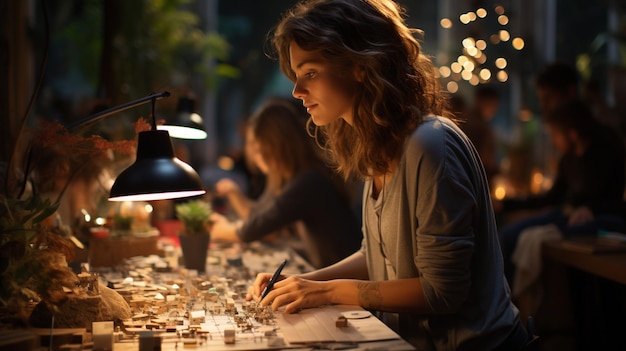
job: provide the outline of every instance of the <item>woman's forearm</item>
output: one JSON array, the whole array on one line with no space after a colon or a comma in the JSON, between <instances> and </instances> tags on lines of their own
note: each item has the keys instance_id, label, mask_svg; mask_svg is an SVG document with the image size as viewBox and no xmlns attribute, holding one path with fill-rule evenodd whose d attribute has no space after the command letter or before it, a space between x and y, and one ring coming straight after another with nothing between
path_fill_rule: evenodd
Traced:
<instances>
[{"instance_id":1,"label":"woman's forearm","mask_svg":"<svg viewBox=\"0 0 626 351\"><path fill-rule=\"evenodd\" d=\"M431 312L426 301L419 278L411 278L407 279L403 279L384 281L370 281L338 279L340 280L329 281L328 299L331 303L342 304L360 305L364 308L388 312L397 312L426 314Z\"/></svg>"},{"instance_id":2,"label":"woman's forearm","mask_svg":"<svg viewBox=\"0 0 626 351\"><path fill-rule=\"evenodd\" d=\"M214 223L211 229L211 239L216 241L233 242L239 242L240 240L237 234L238 227L241 227L241 221L231 222L224 218Z\"/></svg>"},{"instance_id":3,"label":"woman's forearm","mask_svg":"<svg viewBox=\"0 0 626 351\"><path fill-rule=\"evenodd\" d=\"M317 270L312 272L301 275L301 277L305 279L321 281L335 279L360 279L365 280L369 279L367 268L365 255L360 251L357 252L334 264Z\"/></svg>"},{"instance_id":4,"label":"woman's forearm","mask_svg":"<svg viewBox=\"0 0 626 351\"><path fill-rule=\"evenodd\" d=\"M252 205L252 201L245 196L244 194L239 191L231 191L227 196L229 203L233 209L241 219L245 219L249 217L250 209Z\"/></svg>"}]
</instances>

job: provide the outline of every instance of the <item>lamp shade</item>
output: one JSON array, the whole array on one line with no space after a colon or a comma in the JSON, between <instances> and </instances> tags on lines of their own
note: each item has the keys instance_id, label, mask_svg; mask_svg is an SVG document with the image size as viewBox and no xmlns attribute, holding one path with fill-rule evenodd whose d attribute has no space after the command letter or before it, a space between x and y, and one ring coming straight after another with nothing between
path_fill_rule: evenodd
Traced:
<instances>
[{"instance_id":1,"label":"lamp shade","mask_svg":"<svg viewBox=\"0 0 626 351\"><path fill-rule=\"evenodd\" d=\"M111 188L109 201L149 201L202 195L206 192L198 175L193 168L175 157L171 140L167 131L163 130L152 130L139 133L136 159L134 163L120 174Z\"/></svg>"},{"instance_id":2,"label":"lamp shade","mask_svg":"<svg viewBox=\"0 0 626 351\"><path fill-rule=\"evenodd\" d=\"M167 130L171 137L181 139L193 139L195 140L206 139L207 133L203 125L203 120L201 116L194 112L195 106L195 100L188 97L180 97L178 103L175 119L163 125L156 126L158 130Z\"/></svg>"}]
</instances>

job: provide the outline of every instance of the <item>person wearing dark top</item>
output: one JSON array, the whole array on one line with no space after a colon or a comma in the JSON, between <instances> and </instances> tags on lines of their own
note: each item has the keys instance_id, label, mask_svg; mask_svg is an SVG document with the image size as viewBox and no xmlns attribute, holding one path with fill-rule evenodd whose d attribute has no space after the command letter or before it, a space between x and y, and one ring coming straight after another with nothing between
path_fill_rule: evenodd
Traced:
<instances>
[{"instance_id":1,"label":"person wearing dark top","mask_svg":"<svg viewBox=\"0 0 626 351\"><path fill-rule=\"evenodd\" d=\"M497 91L494 87L488 86L480 86L474 92L474 98L473 105L463 116L464 120L459 125L464 132L469 138L477 150L481 159L487 178L489 186L493 188L493 179L499 171L499 166L497 156L497 137L491 123L497 112L499 104L499 96Z\"/></svg>"},{"instance_id":2,"label":"person wearing dark top","mask_svg":"<svg viewBox=\"0 0 626 351\"><path fill-rule=\"evenodd\" d=\"M505 274L511 283L513 280L514 269L511 259L521 232L527 228L553 223L565 237L584 235L595 235L599 229L612 231L624 229L624 222L621 213L625 182L625 174L624 147L618 134L598 122L587 105L578 99L573 99L565 102L545 115L545 124L552 143L561 156L558 163L557 174L552 187L544 194L526 198L502 200L501 210L507 212L523 209L547 209L539 214L505 225L499 233L505 265Z\"/></svg>"},{"instance_id":3,"label":"person wearing dark top","mask_svg":"<svg viewBox=\"0 0 626 351\"><path fill-rule=\"evenodd\" d=\"M321 151L306 133L306 117L300 115L294 106L284 100L271 99L250 117L247 128L246 143L247 151L257 167L267 176L267 184L258 201L248 200L231 180L220 180L215 187L218 196L226 197L241 220L232 222L219 214L212 214L211 236L215 240L248 242L264 239L284 229L296 236L301 245L305 257L316 269L338 262L360 248L362 238L360 222L352 209L345 189L340 178L336 177L323 161Z\"/></svg>"}]
</instances>

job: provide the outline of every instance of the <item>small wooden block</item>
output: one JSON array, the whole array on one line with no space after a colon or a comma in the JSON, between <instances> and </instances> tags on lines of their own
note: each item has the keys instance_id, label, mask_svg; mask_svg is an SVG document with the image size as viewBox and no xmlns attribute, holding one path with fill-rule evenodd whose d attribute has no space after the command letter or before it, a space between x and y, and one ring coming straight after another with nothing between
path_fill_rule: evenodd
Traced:
<instances>
[{"instance_id":1,"label":"small wooden block","mask_svg":"<svg viewBox=\"0 0 626 351\"><path fill-rule=\"evenodd\" d=\"M347 318L344 316L339 316L336 321L336 327L340 328L345 327L347 327L348 323Z\"/></svg>"}]
</instances>

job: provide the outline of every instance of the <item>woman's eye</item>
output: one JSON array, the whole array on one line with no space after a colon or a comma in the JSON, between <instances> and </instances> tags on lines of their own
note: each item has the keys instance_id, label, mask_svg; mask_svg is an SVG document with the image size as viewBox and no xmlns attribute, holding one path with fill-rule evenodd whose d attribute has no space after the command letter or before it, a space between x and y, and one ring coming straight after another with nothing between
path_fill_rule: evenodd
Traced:
<instances>
[{"instance_id":1,"label":"woman's eye","mask_svg":"<svg viewBox=\"0 0 626 351\"><path fill-rule=\"evenodd\" d=\"M309 72L304 75L308 78L314 78L315 74L315 72Z\"/></svg>"}]
</instances>

